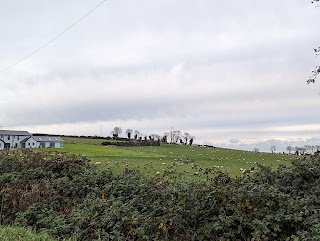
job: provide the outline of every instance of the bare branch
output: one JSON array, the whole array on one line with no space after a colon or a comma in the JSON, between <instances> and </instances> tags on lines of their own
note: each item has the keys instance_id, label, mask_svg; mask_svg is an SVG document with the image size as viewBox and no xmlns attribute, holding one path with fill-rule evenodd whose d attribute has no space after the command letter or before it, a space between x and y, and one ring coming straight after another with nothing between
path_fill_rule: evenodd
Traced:
<instances>
[{"instance_id":1,"label":"bare branch","mask_svg":"<svg viewBox=\"0 0 320 241\"><path fill-rule=\"evenodd\" d=\"M316 79L320 72L320 66L316 66L315 70L313 70L311 76L309 76L309 79L307 81L308 84L313 83L315 83L315 79Z\"/></svg>"}]
</instances>

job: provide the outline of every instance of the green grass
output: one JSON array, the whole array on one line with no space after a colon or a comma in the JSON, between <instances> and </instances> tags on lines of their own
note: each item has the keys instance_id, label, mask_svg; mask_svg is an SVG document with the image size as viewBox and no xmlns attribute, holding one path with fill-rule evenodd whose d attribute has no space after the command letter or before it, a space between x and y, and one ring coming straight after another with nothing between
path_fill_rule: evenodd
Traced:
<instances>
[{"instance_id":1,"label":"green grass","mask_svg":"<svg viewBox=\"0 0 320 241\"><path fill-rule=\"evenodd\" d=\"M44 232L36 233L28 229L22 227L4 226L0 226L0 240L3 241L54 241L58 239L53 239L51 236ZM68 239L68 241L72 241L77 239Z\"/></svg>"},{"instance_id":2,"label":"green grass","mask_svg":"<svg viewBox=\"0 0 320 241\"><path fill-rule=\"evenodd\" d=\"M206 168L214 168L230 174L232 176L237 176L241 175L240 169L249 169L261 164L277 168L280 164L291 165L292 160L298 157L291 155L265 153L257 153L246 151L242 151L219 148L201 147L193 146L195 147L164 144L160 146L128 147L104 146L99 146L103 140L95 139L86 139L76 138L75 142L79 144L65 144L65 148L61 149L50 149L52 150L82 155L88 157L93 163L98 162L102 163L97 167L102 170L111 170L115 173L122 172L126 167L139 170L149 176L155 176L158 171L161 174L171 172L181 175L189 179L195 179L194 174Z\"/></svg>"},{"instance_id":3,"label":"green grass","mask_svg":"<svg viewBox=\"0 0 320 241\"><path fill-rule=\"evenodd\" d=\"M111 142L120 142L122 141L111 140L101 139L103 138L95 139L86 138L68 137L63 137L63 139L65 142L65 144L83 144L96 145L100 145L101 143L106 141Z\"/></svg>"}]
</instances>

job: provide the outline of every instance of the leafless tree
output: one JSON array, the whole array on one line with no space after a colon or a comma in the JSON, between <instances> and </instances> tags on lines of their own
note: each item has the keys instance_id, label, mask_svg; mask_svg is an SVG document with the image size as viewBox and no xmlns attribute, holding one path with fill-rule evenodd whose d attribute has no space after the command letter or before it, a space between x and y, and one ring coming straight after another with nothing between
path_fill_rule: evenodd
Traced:
<instances>
[{"instance_id":1,"label":"leafless tree","mask_svg":"<svg viewBox=\"0 0 320 241\"><path fill-rule=\"evenodd\" d=\"M189 144L191 147L195 138L194 136L191 136L189 142Z\"/></svg>"},{"instance_id":2,"label":"leafless tree","mask_svg":"<svg viewBox=\"0 0 320 241\"><path fill-rule=\"evenodd\" d=\"M133 130L131 129L127 129L126 132L125 132L128 137L128 139L131 139L131 134L132 136Z\"/></svg>"},{"instance_id":3,"label":"leafless tree","mask_svg":"<svg viewBox=\"0 0 320 241\"><path fill-rule=\"evenodd\" d=\"M134 133L135 134L134 139L138 139L139 136L140 138L141 133L137 130L135 130Z\"/></svg>"},{"instance_id":4,"label":"leafless tree","mask_svg":"<svg viewBox=\"0 0 320 241\"><path fill-rule=\"evenodd\" d=\"M307 81L308 84L313 83L315 83L315 81L320 72L320 66L316 66L314 70L311 72L311 76L309 76L309 79ZM314 49L316 57L320 55L320 46L318 49Z\"/></svg>"},{"instance_id":5,"label":"leafless tree","mask_svg":"<svg viewBox=\"0 0 320 241\"><path fill-rule=\"evenodd\" d=\"M152 134L150 135L151 139L158 141L160 140L160 136L156 134Z\"/></svg>"},{"instance_id":6,"label":"leafless tree","mask_svg":"<svg viewBox=\"0 0 320 241\"><path fill-rule=\"evenodd\" d=\"M292 146L287 146L286 149L287 150L290 155L291 153L294 149Z\"/></svg>"},{"instance_id":7,"label":"leafless tree","mask_svg":"<svg viewBox=\"0 0 320 241\"><path fill-rule=\"evenodd\" d=\"M276 149L276 146L274 145L273 144L270 148L270 149L273 154Z\"/></svg>"},{"instance_id":8,"label":"leafless tree","mask_svg":"<svg viewBox=\"0 0 320 241\"><path fill-rule=\"evenodd\" d=\"M171 135L172 134L168 132L164 132L163 135L163 142L168 142L168 139Z\"/></svg>"},{"instance_id":9,"label":"leafless tree","mask_svg":"<svg viewBox=\"0 0 320 241\"><path fill-rule=\"evenodd\" d=\"M309 145L304 145L305 152L311 152L311 146Z\"/></svg>"},{"instance_id":10,"label":"leafless tree","mask_svg":"<svg viewBox=\"0 0 320 241\"><path fill-rule=\"evenodd\" d=\"M315 81L320 72L320 66L316 66L314 70L312 72L310 77L309 75L309 79L307 81L308 84L313 83L315 83ZM314 48L315 55L316 57L320 55L320 47L316 48ZM319 0L314 0L310 2L313 2L311 3L319 2Z\"/></svg>"},{"instance_id":11,"label":"leafless tree","mask_svg":"<svg viewBox=\"0 0 320 241\"><path fill-rule=\"evenodd\" d=\"M303 147L299 148L300 155L304 155L307 149Z\"/></svg>"},{"instance_id":12,"label":"leafless tree","mask_svg":"<svg viewBox=\"0 0 320 241\"><path fill-rule=\"evenodd\" d=\"M189 133L185 132L183 138L185 142L184 143L186 146L188 142L188 141L190 138L191 137Z\"/></svg>"},{"instance_id":13,"label":"leafless tree","mask_svg":"<svg viewBox=\"0 0 320 241\"><path fill-rule=\"evenodd\" d=\"M165 132L162 138L161 137L161 142L166 143L168 143L168 136L170 136L170 133Z\"/></svg>"},{"instance_id":14,"label":"leafless tree","mask_svg":"<svg viewBox=\"0 0 320 241\"><path fill-rule=\"evenodd\" d=\"M181 137L181 131L173 131L172 133L172 137L173 141L172 139L173 142L178 143L178 142Z\"/></svg>"},{"instance_id":15,"label":"leafless tree","mask_svg":"<svg viewBox=\"0 0 320 241\"><path fill-rule=\"evenodd\" d=\"M114 127L113 131L111 131L111 133L114 137L118 137L122 132L122 131L121 127Z\"/></svg>"},{"instance_id":16,"label":"leafless tree","mask_svg":"<svg viewBox=\"0 0 320 241\"><path fill-rule=\"evenodd\" d=\"M253 150L253 152L258 153L259 152L259 148L255 147Z\"/></svg>"}]
</instances>

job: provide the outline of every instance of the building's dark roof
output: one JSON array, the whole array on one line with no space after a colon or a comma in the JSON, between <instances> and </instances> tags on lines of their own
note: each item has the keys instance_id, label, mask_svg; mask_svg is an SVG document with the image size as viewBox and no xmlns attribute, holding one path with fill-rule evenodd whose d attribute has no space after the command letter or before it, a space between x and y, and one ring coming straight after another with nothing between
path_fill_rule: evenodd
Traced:
<instances>
[{"instance_id":1,"label":"building's dark roof","mask_svg":"<svg viewBox=\"0 0 320 241\"><path fill-rule=\"evenodd\" d=\"M32 135L28 132L26 131L22 131L6 130L0 130L0 135L10 135L25 136L30 136Z\"/></svg>"},{"instance_id":2,"label":"building's dark roof","mask_svg":"<svg viewBox=\"0 0 320 241\"><path fill-rule=\"evenodd\" d=\"M33 136L34 139L38 142L64 142L64 140L59 137L53 136Z\"/></svg>"},{"instance_id":3,"label":"building's dark roof","mask_svg":"<svg viewBox=\"0 0 320 241\"><path fill-rule=\"evenodd\" d=\"M29 139L32 137L30 136L26 138L21 141L20 143L24 143Z\"/></svg>"}]
</instances>

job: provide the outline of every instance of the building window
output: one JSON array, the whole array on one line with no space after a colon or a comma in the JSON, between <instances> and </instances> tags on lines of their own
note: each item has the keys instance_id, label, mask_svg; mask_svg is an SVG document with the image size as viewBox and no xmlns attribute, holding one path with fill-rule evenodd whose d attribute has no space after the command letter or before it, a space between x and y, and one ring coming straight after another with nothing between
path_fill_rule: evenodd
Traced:
<instances>
[{"instance_id":1,"label":"building window","mask_svg":"<svg viewBox=\"0 0 320 241\"><path fill-rule=\"evenodd\" d=\"M50 142L52 143L50 143L50 148L54 148L55 147L55 143Z\"/></svg>"},{"instance_id":2,"label":"building window","mask_svg":"<svg viewBox=\"0 0 320 241\"><path fill-rule=\"evenodd\" d=\"M8 135L8 140L10 140L10 135Z\"/></svg>"},{"instance_id":3,"label":"building window","mask_svg":"<svg viewBox=\"0 0 320 241\"><path fill-rule=\"evenodd\" d=\"M64 143L62 141L60 144L60 147L64 147Z\"/></svg>"}]
</instances>

